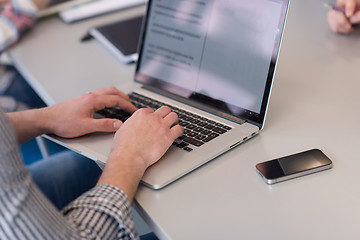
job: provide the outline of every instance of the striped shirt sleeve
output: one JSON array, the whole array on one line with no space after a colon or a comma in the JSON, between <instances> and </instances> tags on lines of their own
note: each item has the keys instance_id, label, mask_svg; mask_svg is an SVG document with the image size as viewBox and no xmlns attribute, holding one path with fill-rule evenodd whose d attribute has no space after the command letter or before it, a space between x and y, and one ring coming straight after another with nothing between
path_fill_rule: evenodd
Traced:
<instances>
[{"instance_id":1,"label":"striped shirt sleeve","mask_svg":"<svg viewBox=\"0 0 360 240\"><path fill-rule=\"evenodd\" d=\"M131 206L126 194L114 186L108 185L101 185L85 193L77 199L64 208L63 212L59 212L46 198L38 188L31 178L30 174L23 162L19 151L17 145L16 139L10 123L0 109L0 239L111 239L138 239L131 216Z\"/></svg>"},{"instance_id":2,"label":"striped shirt sleeve","mask_svg":"<svg viewBox=\"0 0 360 240\"><path fill-rule=\"evenodd\" d=\"M87 192L63 209L63 213L68 221L75 226L81 229L85 232L88 231L90 235L93 233L99 234L96 236L94 235L90 238L109 239L138 239L131 216L131 207L127 198L126 194L116 187L109 185L101 185Z\"/></svg>"}]
</instances>

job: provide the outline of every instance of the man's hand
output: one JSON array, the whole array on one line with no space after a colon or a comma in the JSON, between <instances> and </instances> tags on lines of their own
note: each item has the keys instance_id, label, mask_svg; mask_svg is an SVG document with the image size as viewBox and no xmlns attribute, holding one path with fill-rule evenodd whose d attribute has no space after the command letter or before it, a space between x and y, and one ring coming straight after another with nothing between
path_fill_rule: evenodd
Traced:
<instances>
[{"instance_id":1,"label":"man's hand","mask_svg":"<svg viewBox=\"0 0 360 240\"><path fill-rule=\"evenodd\" d=\"M170 107L164 106L154 111L148 108L140 109L133 114L116 133L112 147L113 154L124 151L133 158L139 159L139 162L146 168L161 158L161 157L171 145L176 138L180 137L183 133L183 128L178 124L178 117L176 113L171 111Z\"/></svg>"},{"instance_id":2,"label":"man's hand","mask_svg":"<svg viewBox=\"0 0 360 240\"><path fill-rule=\"evenodd\" d=\"M79 136L93 132L114 132L119 129L122 122L116 119L94 119L94 113L106 107L118 106L125 111L132 113L136 111L136 107L132 105L128 96L117 89L113 87L93 91L81 96L62 103L44 109L47 113L47 122L49 126L50 132L62 137L70 138Z\"/></svg>"},{"instance_id":3,"label":"man's hand","mask_svg":"<svg viewBox=\"0 0 360 240\"><path fill-rule=\"evenodd\" d=\"M163 106L155 111L147 108L137 110L120 128L115 135L110 155L102 176L97 184L110 184L120 187L127 195L131 201L137 189L137 186L146 169L160 159L171 145L176 138L183 135L183 128L178 124L178 117L176 113L172 112L169 107Z\"/></svg>"},{"instance_id":4,"label":"man's hand","mask_svg":"<svg viewBox=\"0 0 360 240\"><path fill-rule=\"evenodd\" d=\"M131 104L128 96L114 87L97 90L59 104L40 109L29 110L21 112L9 113L7 115L10 119L18 137L18 142L22 143L32 138L42 134L55 134L61 137L68 138L77 137L85 134L99 131L102 132L114 132L120 128L122 121L114 119L94 119L94 113L106 107L118 106L124 110L133 113L137 108Z\"/></svg>"},{"instance_id":5,"label":"man's hand","mask_svg":"<svg viewBox=\"0 0 360 240\"><path fill-rule=\"evenodd\" d=\"M332 30L333 31L337 33L348 34L354 31L353 24L357 24L360 23L360 11L360 1L358 0L339 0L336 5L340 7L345 9L345 14L339 11L333 10L329 10L328 15L328 21L330 26Z\"/></svg>"}]
</instances>

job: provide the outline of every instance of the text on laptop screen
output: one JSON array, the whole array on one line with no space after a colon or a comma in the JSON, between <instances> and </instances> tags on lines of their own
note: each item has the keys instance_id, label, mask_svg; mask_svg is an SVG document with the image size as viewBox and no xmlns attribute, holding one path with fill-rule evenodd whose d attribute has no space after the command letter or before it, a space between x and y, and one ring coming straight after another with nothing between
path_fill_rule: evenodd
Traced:
<instances>
[{"instance_id":1,"label":"text on laptop screen","mask_svg":"<svg viewBox=\"0 0 360 240\"><path fill-rule=\"evenodd\" d=\"M180 96L198 101L234 115L241 117L245 114L247 118L264 114L270 89L285 19L287 3L283 0L152 0L149 4L145 33L140 52L140 56L135 79L139 82L165 90Z\"/></svg>"}]
</instances>

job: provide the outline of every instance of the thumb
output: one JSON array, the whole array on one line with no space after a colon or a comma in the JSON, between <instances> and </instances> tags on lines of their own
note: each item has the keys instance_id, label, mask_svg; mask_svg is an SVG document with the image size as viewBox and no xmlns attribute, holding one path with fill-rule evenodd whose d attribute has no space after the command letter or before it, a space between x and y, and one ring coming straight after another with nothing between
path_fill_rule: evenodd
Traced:
<instances>
[{"instance_id":1,"label":"thumb","mask_svg":"<svg viewBox=\"0 0 360 240\"><path fill-rule=\"evenodd\" d=\"M89 123L89 127L94 131L103 132L114 132L118 130L122 124L123 123L119 120L115 119L91 119Z\"/></svg>"},{"instance_id":2,"label":"thumb","mask_svg":"<svg viewBox=\"0 0 360 240\"><path fill-rule=\"evenodd\" d=\"M356 15L355 13L350 19L350 21L352 24L356 24L360 23L360 11L358 11L357 13L356 11Z\"/></svg>"}]
</instances>

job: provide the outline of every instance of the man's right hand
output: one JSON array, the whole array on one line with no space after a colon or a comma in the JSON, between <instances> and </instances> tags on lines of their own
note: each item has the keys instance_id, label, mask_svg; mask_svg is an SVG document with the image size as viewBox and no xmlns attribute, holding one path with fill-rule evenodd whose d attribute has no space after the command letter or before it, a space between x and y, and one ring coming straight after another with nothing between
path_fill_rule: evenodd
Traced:
<instances>
[{"instance_id":1,"label":"man's right hand","mask_svg":"<svg viewBox=\"0 0 360 240\"><path fill-rule=\"evenodd\" d=\"M175 139L183 135L183 128L178 124L178 117L176 113L172 112L169 107L163 106L155 111L148 108L139 109L125 122L124 122L116 133L114 138L110 155L102 176L97 184L109 184L117 186L125 192L131 201L135 194L138 184L147 168L159 160L164 155Z\"/></svg>"},{"instance_id":2,"label":"man's right hand","mask_svg":"<svg viewBox=\"0 0 360 240\"><path fill-rule=\"evenodd\" d=\"M360 0L338 0L336 5L340 7L345 9L345 14L341 12L334 10L329 10L328 15L328 21L331 28L333 32L344 34L348 34L354 31L353 24L357 24L360 23Z\"/></svg>"}]
</instances>

